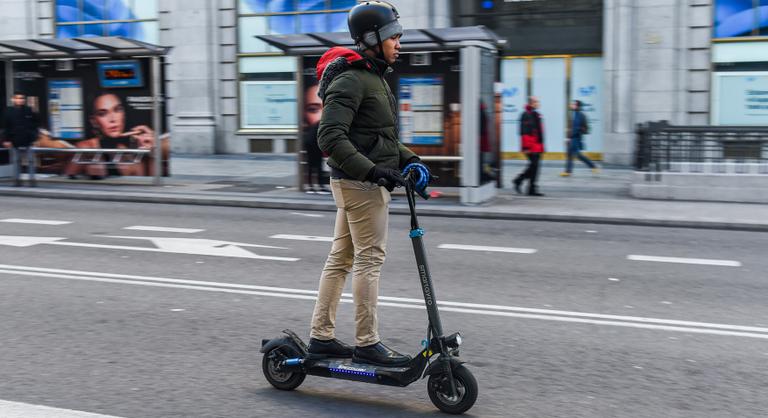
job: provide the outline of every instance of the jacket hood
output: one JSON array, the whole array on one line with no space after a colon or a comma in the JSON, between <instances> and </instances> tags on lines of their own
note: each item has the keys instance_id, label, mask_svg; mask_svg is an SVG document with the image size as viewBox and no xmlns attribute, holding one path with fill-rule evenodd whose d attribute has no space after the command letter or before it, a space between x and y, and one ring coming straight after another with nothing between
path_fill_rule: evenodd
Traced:
<instances>
[{"instance_id":1,"label":"jacket hood","mask_svg":"<svg viewBox=\"0 0 768 418\"><path fill-rule=\"evenodd\" d=\"M371 65L367 61L361 54L353 50L342 47L333 47L323 54L318 63L316 68L319 85L318 94L321 99L324 100L326 90L333 80L338 76L350 68L366 68L371 69Z\"/></svg>"}]
</instances>

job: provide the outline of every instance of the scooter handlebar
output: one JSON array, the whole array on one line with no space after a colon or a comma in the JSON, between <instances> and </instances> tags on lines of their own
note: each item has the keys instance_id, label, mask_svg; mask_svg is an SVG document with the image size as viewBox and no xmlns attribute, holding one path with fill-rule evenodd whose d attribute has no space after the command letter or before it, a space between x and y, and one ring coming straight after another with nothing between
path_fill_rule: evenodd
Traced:
<instances>
[{"instance_id":1,"label":"scooter handlebar","mask_svg":"<svg viewBox=\"0 0 768 418\"><path fill-rule=\"evenodd\" d=\"M413 171L409 171L404 178L406 182L410 187L406 188L413 190L420 196L427 201L430 197L426 191L426 189L419 190L415 190L415 187L413 187L414 182L412 176ZM388 188L388 189L392 188L392 183L388 180L384 178L380 178L377 182L379 186ZM439 179L435 176L430 175L429 183L436 180Z\"/></svg>"}]
</instances>

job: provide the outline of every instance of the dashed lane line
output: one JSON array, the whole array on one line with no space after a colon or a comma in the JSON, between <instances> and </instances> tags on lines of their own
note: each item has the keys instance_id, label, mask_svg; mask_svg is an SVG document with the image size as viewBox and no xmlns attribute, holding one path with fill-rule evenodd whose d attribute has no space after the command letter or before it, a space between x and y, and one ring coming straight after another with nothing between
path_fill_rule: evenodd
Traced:
<instances>
[{"instance_id":1,"label":"dashed lane line","mask_svg":"<svg viewBox=\"0 0 768 418\"><path fill-rule=\"evenodd\" d=\"M138 225L121 228L127 230L147 231L158 232L183 233L191 234L205 231L205 229L181 228L174 227L152 226L147 226Z\"/></svg>"},{"instance_id":2,"label":"dashed lane line","mask_svg":"<svg viewBox=\"0 0 768 418\"><path fill-rule=\"evenodd\" d=\"M738 261L728 260L709 259L689 258L655 256L641 255L628 255L627 260L638 261L685 264L731 267L741 267L742 263Z\"/></svg>"},{"instance_id":3,"label":"dashed lane line","mask_svg":"<svg viewBox=\"0 0 768 418\"><path fill-rule=\"evenodd\" d=\"M56 226L61 225L71 224L71 221L49 220L33 219L13 218L1 219L0 222L9 223L29 224L48 225Z\"/></svg>"}]
</instances>

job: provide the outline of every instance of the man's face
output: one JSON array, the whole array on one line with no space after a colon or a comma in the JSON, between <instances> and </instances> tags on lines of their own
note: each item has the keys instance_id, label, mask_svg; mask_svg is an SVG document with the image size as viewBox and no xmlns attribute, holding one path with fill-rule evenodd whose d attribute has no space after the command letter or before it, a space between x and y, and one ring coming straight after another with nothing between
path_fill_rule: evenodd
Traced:
<instances>
[{"instance_id":1,"label":"man's face","mask_svg":"<svg viewBox=\"0 0 768 418\"><path fill-rule=\"evenodd\" d=\"M402 35L398 34L383 41L382 43L384 59L390 65L394 64L399 57L399 52L401 48L400 39Z\"/></svg>"},{"instance_id":2,"label":"man's face","mask_svg":"<svg viewBox=\"0 0 768 418\"><path fill-rule=\"evenodd\" d=\"M24 95L20 94L17 94L13 96L12 101L15 106L22 106L25 104L26 98Z\"/></svg>"},{"instance_id":3,"label":"man's face","mask_svg":"<svg viewBox=\"0 0 768 418\"><path fill-rule=\"evenodd\" d=\"M536 98L532 98L530 102L531 107L534 109L538 109L540 105L540 103L538 99Z\"/></svg>"}]
</instances>

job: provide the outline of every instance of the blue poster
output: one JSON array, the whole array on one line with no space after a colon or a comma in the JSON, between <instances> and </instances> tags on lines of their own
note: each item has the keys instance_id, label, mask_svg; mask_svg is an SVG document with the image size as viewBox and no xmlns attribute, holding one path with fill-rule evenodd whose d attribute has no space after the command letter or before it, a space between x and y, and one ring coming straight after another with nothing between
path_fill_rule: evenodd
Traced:
<instances>
[{"instance_id":1,"label":"blue poster","mask_svg":"<svg viewBox=\"0 0 768 418\"><path fill-rule=\"evenodd\" d=\"M48 97L49 123L50 130L52 137L64 139L79 139L83 137L84 130L83 123L83 113L82 90L81 80L76 79L56 79L48 81Z\"/></svg>"},{"instance_id":2,"label":"blue poster","mask_svg":"<svg viewBox=\"0 0 768 418\"><path fill-rule=\"evenodd\" d=\"M399 114L400 124L400 139L402 143L413 145L443 145L444 131L443 121L444 113L443 80L442 76L402 76L399 81L399 96L400 110Z\"/></svg>"}]
</instances>

